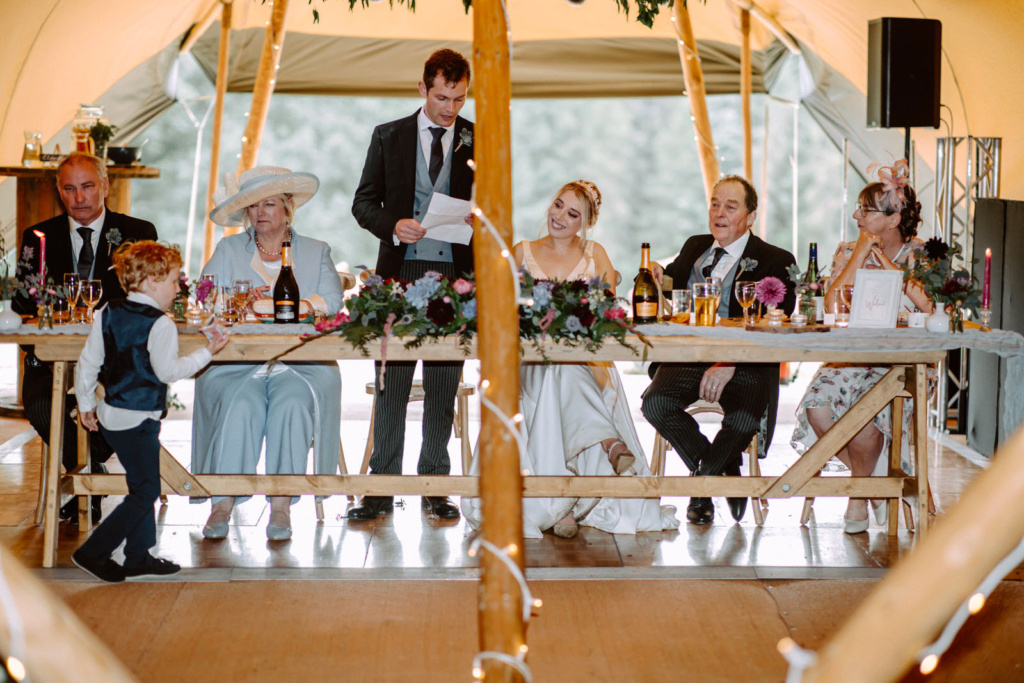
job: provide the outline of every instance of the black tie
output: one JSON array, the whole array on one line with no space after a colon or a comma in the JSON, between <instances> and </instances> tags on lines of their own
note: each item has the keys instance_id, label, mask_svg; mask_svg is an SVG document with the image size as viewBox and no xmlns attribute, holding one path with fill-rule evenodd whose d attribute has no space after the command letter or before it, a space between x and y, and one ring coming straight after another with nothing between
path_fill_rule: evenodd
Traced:
<instances>
[{"instance_id":1,"label":"black tie","mask_svg":"<svg viewBox=\"0 0 1024 683\"><path fill-rule=\"evenodd\" d=\"M443 150L441 142L442 137L447 130L440 127L432 127L429 129L433 137L428 171L431 183L435 184L442 168L443 164Z\"/></svg>"},{"instance_id":2,"label":"black tie","mask_svg":"<svg viewBox=\"0 0 1024 683\"><path fill-rule=\"evenodd\" d=\"M94 260L94 250L91 241L92 228L84 227L76 229L84 241L79 254L77 269L79 274L83 281L90 278L92 268Z\"/></svg>"},{"instance_id":3,"label":"black tie","mask_svg":"<svg viewBox=\"0 0 1024 683\"><path fill-rule=\"evenodd\" d=\"M702 269L702 273L705 278L710 278L715 267L726 253L725 249L721 247L716 247L714 252L713 261Z\"/></svg>"}]
</instances>

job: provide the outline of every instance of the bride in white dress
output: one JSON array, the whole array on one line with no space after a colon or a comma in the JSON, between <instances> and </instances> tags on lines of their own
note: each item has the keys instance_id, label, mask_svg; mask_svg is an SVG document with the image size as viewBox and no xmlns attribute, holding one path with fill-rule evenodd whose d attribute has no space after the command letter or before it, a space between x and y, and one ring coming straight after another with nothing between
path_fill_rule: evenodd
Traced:
<instances>
[{"instance_id":1,"label":"bride in white dress","mask_svg":"<svg viewBox=\"0 0 1024 683\"><path fill-rule=\"evenodd\" d=\"M526 449L522 466L530 475L553 476L601 476L628 475L651 476L636 434L619 376L612 362L521 364L521 408ZM587 238L587 230L596 223L602 197L595 184L582 180L565 184L554 197L547 216L547 235L531 242L521 241L513 247L517 265L525 267L535 279L564 280L590 279L600 275L614 293L616 274L603 247ZM524 533L525 538L540 538L546 529L565 539L575 536L581 524L615 534L678 528L674 507L660 505L659 499L585 498L527 498L523 499ZM478 528L481 520L480 499L463 498L462 507L469 524Z\"/></svg>"}]
</instances>

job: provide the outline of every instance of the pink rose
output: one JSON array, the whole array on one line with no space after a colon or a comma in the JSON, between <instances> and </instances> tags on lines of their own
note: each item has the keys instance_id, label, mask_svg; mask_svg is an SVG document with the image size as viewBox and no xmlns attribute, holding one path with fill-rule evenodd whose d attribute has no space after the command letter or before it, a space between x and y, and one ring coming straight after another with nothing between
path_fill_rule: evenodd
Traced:
<instances>
[{"instance_id":1,"label":"pink rose","mask_svg":"<svg viewBox=\"0 0 1024 683\"><path fill-rule=\"evenodd\" d=\"M626 315L626 311L623 309L615 307L607 310L604 315L608 319L617 321L621 321L625 319Z\"/></svg>"},{"instance_id":2,"label":"pink rose","mask_svg":"<svg viewBox=\"0 0 1024 683\"><path fill-rule=\"evenodd\" d=\"M474 287L473 283L461 278L452 283L453 288L459 295L465 295L471 293Z\"/></svg>"},{"instance_id":3,"label":"pink rose","mask_svg":"<svg viewBox=\"0 0 1024 683\"><path fill-rule=\"evenodd\" d=\"M587 298L586 297L582 297L584 298L581 298L581 304L583 305L587 305L589 302Z\"/></svg>"},{"instance_id":4,"label":"pink rose","mask_svg":"<svg viewBox=\"0 0 1024 683\"><path fill-rule=\"evenodd\" d=\"M350 322L350 319L347 311L342 310L337 313L334 318L320 321L315 324L315 329L319 332L328 332L332 331L341 325Z\"/></svg>"}]
</instances>

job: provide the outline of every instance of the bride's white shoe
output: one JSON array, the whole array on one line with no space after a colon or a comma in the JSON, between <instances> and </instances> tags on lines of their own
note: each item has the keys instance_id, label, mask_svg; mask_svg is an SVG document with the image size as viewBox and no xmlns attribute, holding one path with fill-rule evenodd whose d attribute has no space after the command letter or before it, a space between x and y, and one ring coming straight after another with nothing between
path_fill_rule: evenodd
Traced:
<instances>
[{"instance_id":1,"label":"bride's white shoe","mask_svg":"<svg viewBox=\"0 0 1024 683\"><path fill-rule=\"evenodd\" d=\"M621 475L625 474L631 470L636 460L635 456L629 450L628 446L620 439L616 439L604 449L616 475Z\"/></svg>"}]
</instances>

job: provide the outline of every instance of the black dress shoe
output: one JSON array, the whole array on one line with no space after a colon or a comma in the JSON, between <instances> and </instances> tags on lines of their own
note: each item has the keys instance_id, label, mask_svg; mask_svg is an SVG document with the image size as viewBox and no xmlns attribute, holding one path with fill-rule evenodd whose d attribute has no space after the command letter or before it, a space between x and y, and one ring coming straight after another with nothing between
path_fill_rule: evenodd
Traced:
<instances>
[{"instance_id":1,"label":"black dress shoe","mask_svg":"<svg viewBox=\"0 0 1024 683\"><path fill-rule=\"evenodd\" d=\"M348 511L347 518L354 521L371 521L383 514L388 514L393 512L394 500L392 496L364 496L360 505Z\"/></svg>"},{"instance_id":2,"label":"black dress shoe","mask_svg":"<svg viewBox=\"0 0 1024 683\"><path fill-rule=\"evenodd\" d=\"M737 522L741 521L746 511L748 499L747 497L728 497L727 503L733 518ZM723 476L741 476L740 463L736 462L734 465L728 468L723 472Z\"/></svg>"},{"instance_id":3,"label":"black dress shoe","mask_svg":"<svg viewBox=\"0 0 1024 683\"><path fill-rule=\"evenodd\" d=\"M155 558L150 555L148 555L146 560L140 565L134 567L124 566L123 571L125 578L129 578L145 576L161 576L174 574L180 571L180 566L170 561L160 558Z\"/></svg>"},{"instance_id":4,"label":"black dress shoe","mask_svg":"<svg viewBox=\"0 0 1024 683\"><path fill-rule=\"evenodd\" d=\"M460 514L458 507L453 504L448 497L443 496L435 497L424 496L422 499L422 508L427 511L432 515L436 515L439 519L455 519L459 518Z\"/></svg>"},{"instance_id":5,"label":"black dress shoe","mask_svg":"<svg viewBox=\"0 0 1024 683\"><path fill-rule=\"evenodd\" d=\"M122 566L118 564L109 558L99 560L85 556L80 549L75 551L72 556L72 562L82 570L98 579L108 583L119 583L125 581L125 572Z\"/></svg>"},{"instance_id":6,"label":"black dress shoe","mask_svg":"<svg viewBox=\"0 0 1024 683\"><path fill-rule=\"evenodd\" d=\"M692 497L688 506L686 516L691 523L698 525L711 525L714 515L714 506L711 498Z\"/></svg>"},{"instance_id":7,"label":"black dress shoe","mask_svg":"<svg viewBox=\"0 0 1024 683\"><path fill-rule=\"evenodd\" d=\"M72 526L76 526L79 524L78 509L78 497L72 497L70 501L60 508L59 513L59 518L67 522ZM102 496L93 496L91 503L92 524L98 524L102 517L102 511L101 506L102 500Z\"/></svg>"}]
</instances>

